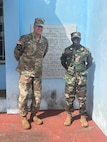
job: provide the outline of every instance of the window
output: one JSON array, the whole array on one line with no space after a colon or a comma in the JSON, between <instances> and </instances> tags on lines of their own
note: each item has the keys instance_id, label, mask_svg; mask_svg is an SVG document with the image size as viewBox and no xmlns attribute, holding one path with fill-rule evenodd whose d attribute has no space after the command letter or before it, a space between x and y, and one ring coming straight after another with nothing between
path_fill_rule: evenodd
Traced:
<instances>
[{"instance_id":1,"label":"window","mask_svg":"<svg viewBox=\"0 0 107 142\"><path fill-rule=\"evenodd\" d=\"M4 2L0 1L0 63L5 63L5 52L4 39L4 24L3 11L3 3Z\"/></svg>"}]
</instances>

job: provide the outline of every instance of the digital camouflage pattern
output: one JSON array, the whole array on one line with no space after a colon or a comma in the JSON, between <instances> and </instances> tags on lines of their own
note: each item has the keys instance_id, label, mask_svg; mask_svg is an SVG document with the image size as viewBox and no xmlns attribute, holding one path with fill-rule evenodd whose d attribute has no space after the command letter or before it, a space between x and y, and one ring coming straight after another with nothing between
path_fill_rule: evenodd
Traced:
<instances>
[{"instance_id":1,"label":"digital camouflage pattern","mask_svg":"<svg viewBox=\"0 0 107 142\"><path fill-rule=\"evenodd\" d=\"M15 47L14 53L16 60L19 62L17 67L16 70L22 74L27 74L34 77L36 76L38 77L42 75L42 63L43 59L46 54L48 50L48 42L47 40L43 35L39 41L38 41L34 38L34 34L32 33L31 33L27 35L23 35L19 40L22 44L22 45L17 44L16 49Z\"/></svg>"},{"instance_id":2,"label":"digital camouflage pattern","mask_svg":"<svg viewBox=\"0 0 107 142\"><path fill-rule=\"evenodd\" d=\"M19 87L20 91L19 100L19 109L21 116L26 116L28 112L27 108L27 104L29 92L29 90L31 87L31 86L33 87L32 96L31 112L34 114L35 113L39 110L41 99L41 85L42 67L42 63L43 59L46 54L48 50L48 43L47 39L43 36L41 36L41 38L38 42L38 40L34 38L34 33L29 33L31 34L24 35L20 37L19 42L22 44L17 44L14 51L14 55L17 61L18 61L18 65L16 69L20 74Z\"/></svg>"},{"instance_id":3,"label":"digital camouflage pattern","mask_svg":"<svg viewBox=\"0 0 107 142\"><path fill-rule=\"evenodd\" d=\"M73 43L72 45L66 48L60 59L61 59L61 63L63 67L67 70L64 77L65 81L65 90L66 104L66 108L65 108L68 113L73 112L74 110L73 106L73 102L75 98L75 96L76 94L79 101L80 111L80 112L82 115L86 115L86 105L85 107L86 96L87 86L86 88L87 78L87 69L92 65L92 61L93 59L89 50L81 45L76 49L73 47Z\"/></svg>"},{"instance_id":4,"label":"digital camouflage pattern","mask_svg":"<svg viewBox=\"0 0 107 142\"><path fill-rule=\"evenodd\" d=\"M44 27L44 23L46 21L42 18L43 19L39 18L35 18L34 25L39 26L40 26Z\"/></svg>"},{"instance_id":5,"label":"digital camouflage pattern","mask_svg":"<svg viewBox=\"0 0 107 142\"><path fill-rule=\"evenodd\" d=\"M32 81L32 77L31 77L24 75L20 75L19 86L20 91L19 100L19 112L21 115L22 116L26 116L28 114L28 110L27 106L28 100L29 91L31 87L31 85L33 86L32 90L33 90L31 98L32 98L31 108L30 109L32 110L30 110L32 114L36 114L36 111L37 113L40 107L41 97L41 79L39 78L33 78L33 79Z\"/></svg>"}]
</instances>

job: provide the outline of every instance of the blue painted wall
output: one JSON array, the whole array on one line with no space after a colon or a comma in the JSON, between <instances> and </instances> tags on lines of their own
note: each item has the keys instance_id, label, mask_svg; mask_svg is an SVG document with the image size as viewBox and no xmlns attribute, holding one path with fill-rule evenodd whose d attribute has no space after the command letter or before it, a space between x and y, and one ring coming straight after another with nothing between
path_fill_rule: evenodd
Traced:
<instances>
[{"instance_id":1,"label":"blue painted wall","mask_svg":"<svg viewBox=\"0 0 107 142\"><path fill-rule=\"evenodd\" d=\"M12 0L10 4L10 1L4 0L4 10L5 36L6 56L6 80L7 100L7 111L13 109L17 109L17 101L19 93L18 84L19 74L15 71L16 65L17 67L17 62L14 58L13 51L19 37L23 34L29 33L31 24L33 24L35 17L44 17L45 21L46 21L45 24L50 24L54 25L55 24L59 25L68 24L76 24L79 31L83 33L83 37L82 42L86 43L85 42L85 38L86 20L83 19L86 18L86 4L85 0L80 0L78 4L78 0L74 0L76 2L69 0L67 2L58 0L22 0ZM64 88L63 81L61 85L63 91ZM63 13L62 9L64 9ZM73 6L72 3L72 1L73 2ZM52 82L51 80L50 83ZM56 90L58 89L57 87Z\"/></svg>"},{"instance_id":2,"label":"blue painted wall","mask_svg":"<svg viewBox=\"0 0 107 142\"><path fill-rule=\"evenodd\" d=\"M87 19L87 37L86 42L93 54L95 63L93 67L94 70L92 71L91 69L90 75L94 76L93 77L93 80L90 80L92 84L93 81L93 86L91 85L90 91L91 97L92 95L91 101L89 106L93 106L92 117L93 119L96 123L99 126L106 136L107 136L107 84L106 86L107 82L107 8L106 10L107 1L105 0L88 0L88 8L87 14L88 12ZM93 95L92 93L93 91Z\"/></svg>"},{"instance_id":3,"label":"blue painted wall","mask_svg":"<svg viewBox=\"0 0 107 142\"><path fill-rule=\"evenodd\" d=\"M0 90L2 90L6 89L6 77L5 66L6 65L2 64L0 66Z\"/></svg>"},{"instance_id":4,"label":"blue painted wall","mask_svg":"<svg viewBox=\"0 0 107 142\"><path fill-rule=\"evenodd\" d=\"M7 108L12 109L17 107L17 102L16 102L18 97L17 94L18 88L17 90L18 86L18 76L16 70L15 72L16 64L17 64L14 58L14 48L16 44L17 40L19 37L19 1L17 0L12 0L11 2L8 0L4 0L4 25L5 39L5 43L6 59L6 94Z\"/></svg>"},{"instance_id":5,"label":"blue painted wall","mask_svg":"<svg viewBox=\"0 0 107 142\"><path fill-rule=\"evenodd\" d=\"M66 0L68 1L62 0L33 0L29 1L23 0L24 1L18 0L20 1L20 5L19 9L20 13L19 19L20 17L20 34L28 33L29 32L30 24L32 24L34 21L35 17L42 17L46 20L45 24L50 24L55 25L55 24L59 25L68 24L76 24L77 26L77 30L81 32L82 32L82 36L83 38L82 42L85 42L86 34L86 28L87 8L87 4L86 0L74 0L76 1L70 0Z\"/></svg>"},{"instance_id":6,"label":"blue painted wall","mask_svg":"<svg viewBox=\"0 0 107 142\"><path fill-rule=\"evenodd\" d=\"M83 33L82 34L83 39L82 42L84 44L86 40L85 41L86 35L86 14L87 16L86 5L87 5L85 0L80 0L78 3L78 0L72 1L74 0L66 0L68 1L62 0L63 1L57 0L30 0L32 1L26 0L22 0L24 1L18 0L11 1L11 2L7 0L4 0L4 19L7 24L5 22L5 33L9 31L10 32L6 34L6 38L5 40L6 42L6 46L7 46L10 48L14 48L16 40L17 39L18 39L20 35L25 34L30 32L30 23L31 25L34 21L34 18L37 17L44 17L46 21L46 24L70 24L77 24L77 30L78 30ZM0 89L5 89L6 87L6 83L5 81L6 75L4 71L5 65L0 65L0 70L2 73L1 75L0 73L0 77L2 81L0 84ZM13 67L14 62L13 64L12 60L11 62L10 62L11 58L13 61L13 55L11 50L8 50L6 56L7 59L5 60L7 61L6 65L7 67L9 61ZM12 55L12 57L10 58L7 57L10 55ZM6 70L10 70L13 68L9 68ZM11 17L7 16L9 15L13 17ZM11 40L9 39L7 39L11 37ZM14 3L14 7L12 7L13 5ZM9 44L10 42L10 45L7 45L7 44ZM11 53L11 54L9 53L10 51ZM11 19L12 21L9 20ZM11 45L12 44L13 44L13 46Z\"/></svg>"},{"instance_id":7,"label":"blue painted wall","mask_svg":"<svg viewBox=\"0 0 107 142\"><path fill-rule=\"evenodd\" d=\"M34 21L34 17L45 17L45 24L53 24L51 25L57 24L61 25L66 24L77 24L77 30L82 33L82 39L81 43L88 47L92 52L94 59L94 63L92 67L89 71L88 82L88 95L87 108L89 113L98 126L99 126L107 137L107 104L106 106L107 99L106 94L107 90L106 83L107 77L106 73L107 68L106 66L107 54L106 50L107 42L107 29L106 31L107 15L106 7L107 3L106 0L94 0L96 1L91 0L85 1L87 0L74 0L76 1L70 0L29 0L11 0L11 2L8 0L4 0L4 20L5 24L6 58L6 79L7 101L7 107L8 111L12 109L17 109L17 100L19 92L18 87L18 83L19 75L15 70L17 63L14 58L13 53L14 48L17 41L21 34L25 34L30 32L30 26ZM60 89L64 87L63 83L60 79L55 82L59 85L60 81ZM53 85L55 79L53 79L50 81ZM47 79L46 82L49 82Z\"/></svg>"}]
</instances>

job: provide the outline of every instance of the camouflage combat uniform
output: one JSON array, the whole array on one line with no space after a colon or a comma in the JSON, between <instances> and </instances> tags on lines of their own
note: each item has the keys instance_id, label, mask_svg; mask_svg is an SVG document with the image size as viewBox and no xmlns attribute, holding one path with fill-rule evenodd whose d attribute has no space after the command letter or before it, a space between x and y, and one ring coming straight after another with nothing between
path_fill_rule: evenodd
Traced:
<instances>
[{"instance_id":1,"label":"camouflage combat uniform","mask_svg":"<svg viewBox=\"0 0 107 142\"><path fill-rule=\"evenodd\" d=\"M40 108L41 96L41 85L42 67L42 63L43 59L46 54L48 50L48 43L47 39L43 36L41 36L41 38L39 41L34 38L34 33L32 33L25 35L21 36L19 40L22 44L22 45L17 44L15 48L14 53L15 57L18 62L18 65L16 69L20 74L19 87L20 91L19 100L19 109L20 113L22 116L26 116L28 112L27 105L29 90L31 87L32 85L33 89L32 98L31 111L32 113L36 113L39 109Z\"/></svg>"},{"instance_id":2,"label":"camouflage combat uniform","mask_svg":"<svg viewBox=\"0 0 107 142\"><path fill-rule=\"evenodd\" d=\"M66 48L60 59L61 59L61 63L66 70L67 70L64 77L65 81L65 90L66 106L65 110L69 113L73 112L74 110L73 106L73 102L75 98L75 96L76 94L79 101L79 105L80 109L79 110L81 115L86 115L86 107L85 103L86 99L86 93L87 89L86 85L87 81L87 70L92 64L92 58L91 54L88 49L84 47L81 44L76 50L73 46L73 43L72 45Z\"/></svg>"}]
</instances>

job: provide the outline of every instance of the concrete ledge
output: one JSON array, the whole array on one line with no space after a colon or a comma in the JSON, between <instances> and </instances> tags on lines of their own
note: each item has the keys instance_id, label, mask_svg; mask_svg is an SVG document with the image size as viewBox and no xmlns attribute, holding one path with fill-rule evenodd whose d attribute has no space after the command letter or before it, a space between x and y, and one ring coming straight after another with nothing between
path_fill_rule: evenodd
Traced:
<instances>
[{"instance_id":1,"label":"concrete ledge","mask_svg":"<svg viewBox=\"0 0 107 142\"><path fill-rule=\"evenodd\" d=\"M7 109L7 114L15 114L19 113L19 111L16 107L16 109Z\"/></svg>"}]
</instances>

